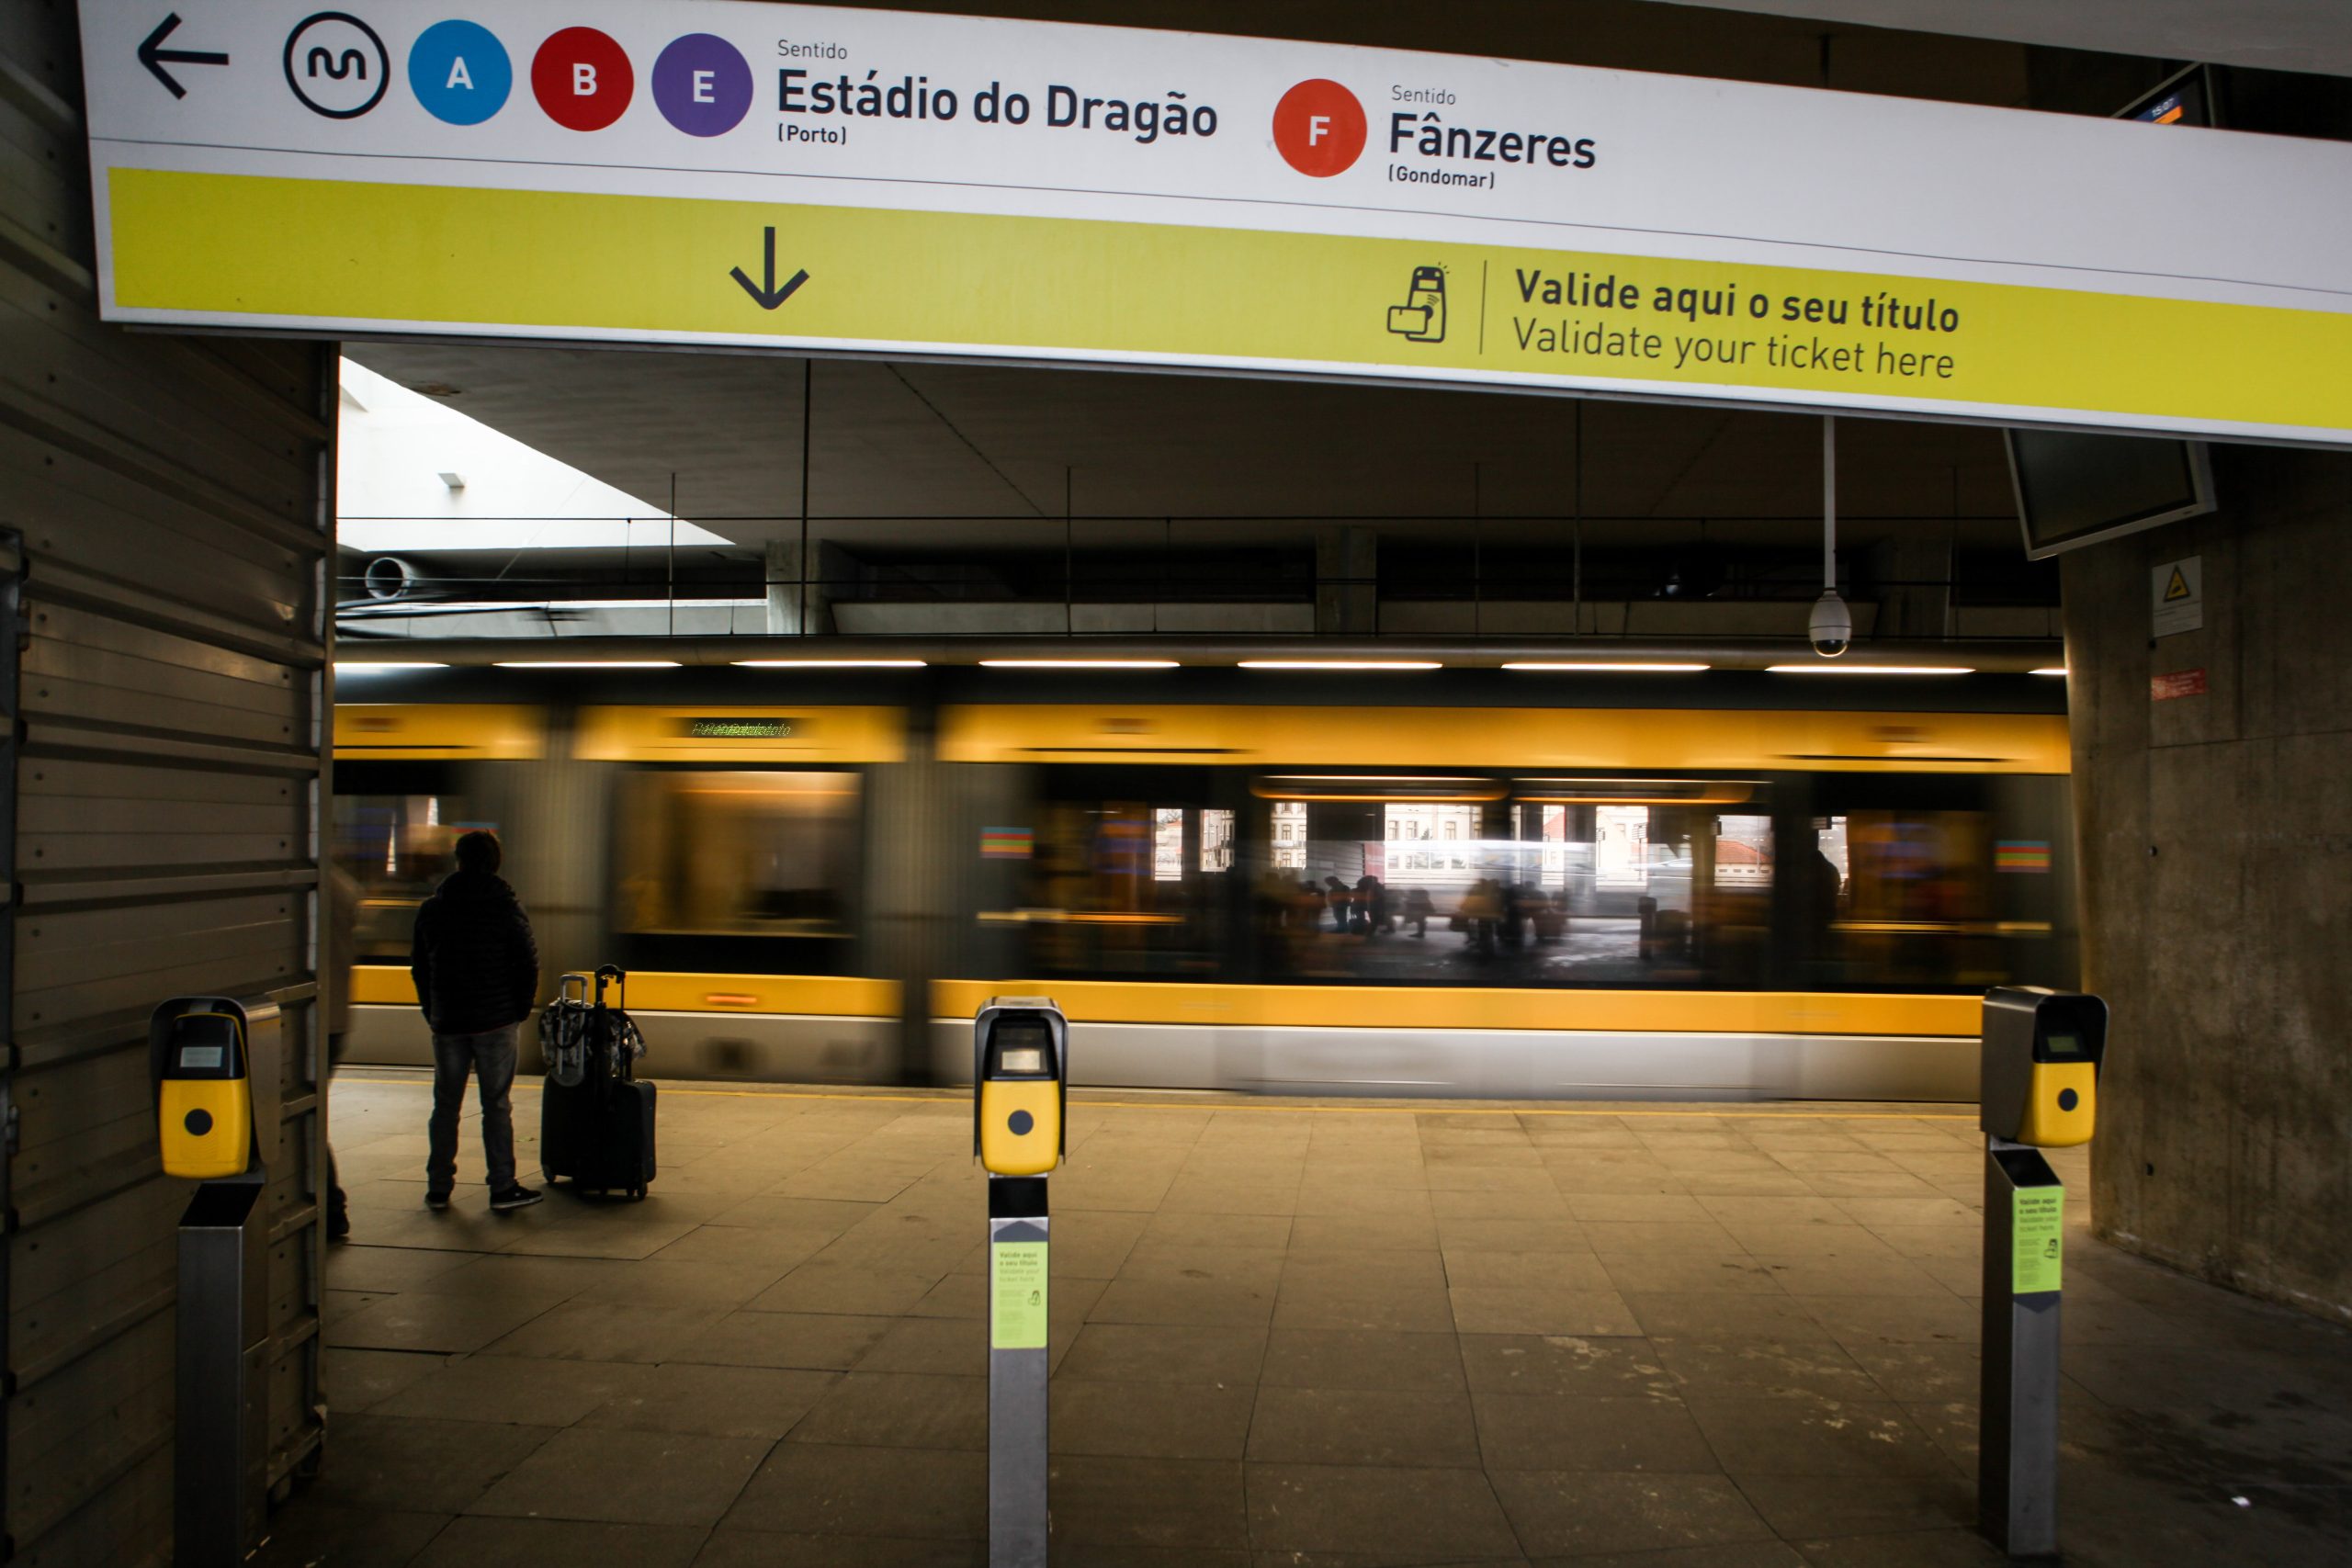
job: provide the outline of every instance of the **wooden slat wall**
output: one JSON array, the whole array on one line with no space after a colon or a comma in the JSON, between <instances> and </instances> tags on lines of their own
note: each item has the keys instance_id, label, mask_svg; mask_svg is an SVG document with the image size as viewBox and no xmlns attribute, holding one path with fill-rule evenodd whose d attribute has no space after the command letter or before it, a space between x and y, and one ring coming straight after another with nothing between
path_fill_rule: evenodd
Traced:
<instances>
[{"instance_id":1,"label":"wooden slat wall","mask_svg":"<svg viewBox=\"0 0 2352 1568\"><path fill-rule=\"evenodd\" d=\"M322 1438L317 1366L323 1126L315 1090L323 1053L313 998L320 802L324 797L325 581L335 359L328 345L130 333L96 320L75 17L71 0L12 0L0 9L0 527L21 536L23 627L18 680L5 695L15 721L12 951L5 941L8 1103L20 1117L6 1175L5 1529L15 1560L37 1564L161 1563L170 1560L175 1223L189 1189L158 1169L144 1039L146 1014L164 996L197 991L276 996L287 1006L287 1155L270 1179L273 1476L303 1463Z\"/></svg>"}]
</instances>

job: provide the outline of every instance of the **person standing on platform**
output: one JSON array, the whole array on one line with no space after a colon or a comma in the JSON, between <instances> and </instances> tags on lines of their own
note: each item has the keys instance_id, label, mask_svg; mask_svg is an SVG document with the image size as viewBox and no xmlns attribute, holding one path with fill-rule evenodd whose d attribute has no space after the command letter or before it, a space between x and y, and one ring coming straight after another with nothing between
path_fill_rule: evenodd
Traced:
<instances>
[{"instance_id":1,"label":"person standing on platform","mask_svg":"<svg viewBox=\"0 0 2352 1568\"><path fill-rule=\"evenodd\" d=\"M476 829L461 836L455 846L458 868L421 907L415 924L411 966L419 1002L433 1033L435 1070L425 1202L436 1211L449 1207L455 1183L458 1126L469 1074L478 1077L483 1145L492 1209L503 1212L539 1202L543 1194L518 1182L509 1094L517 1066L519 1028L536 1005L539 961L529 920L512 887L497 874L503 859L499 840L491 832Z\"/></svg>"}]
</instances>

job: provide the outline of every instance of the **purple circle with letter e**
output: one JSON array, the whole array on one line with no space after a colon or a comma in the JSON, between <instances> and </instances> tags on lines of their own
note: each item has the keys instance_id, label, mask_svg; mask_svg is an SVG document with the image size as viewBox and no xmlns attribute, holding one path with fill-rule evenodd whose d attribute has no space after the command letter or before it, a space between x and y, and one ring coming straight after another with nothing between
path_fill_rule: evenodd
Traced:
<instances>
[{"instance_id":1,"label":"purple circle with letter e","mask_svg":"<svg viewBox=\"0 0 2352 1568\"><path fill-rule=\"evenodd\" d=\"M728 41L713 35L698 32L675 39L659 55L651 75L653 96L660 112L677 130L705 138L724 134L741 123L750 108L752 94L752 73L743 56Z\"/></svg>"}]
</instances>

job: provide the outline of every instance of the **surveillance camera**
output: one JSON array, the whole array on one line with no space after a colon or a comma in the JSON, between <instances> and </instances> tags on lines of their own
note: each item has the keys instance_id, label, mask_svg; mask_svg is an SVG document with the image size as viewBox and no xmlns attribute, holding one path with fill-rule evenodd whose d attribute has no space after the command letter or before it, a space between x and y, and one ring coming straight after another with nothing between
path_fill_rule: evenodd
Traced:
<instances>
[{"instance_id":1,"label":"surveillance camera","mask_svg":"<svg viewBox=\"0 0 2352 1568\"><path fill-rule=\"evenodd\" d=\"M1807 632L1814 652L1825 658L1836 658L1847 651L1851 643L1852 621L1849 608L1834 590L1825 590L1812 610Z\"/></svg>"}]
</instances>

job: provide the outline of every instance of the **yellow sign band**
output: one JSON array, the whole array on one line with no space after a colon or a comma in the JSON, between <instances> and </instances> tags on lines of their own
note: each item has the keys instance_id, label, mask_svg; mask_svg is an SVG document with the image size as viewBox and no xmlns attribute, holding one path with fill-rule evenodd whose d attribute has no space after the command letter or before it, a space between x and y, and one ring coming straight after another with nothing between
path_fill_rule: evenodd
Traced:
<instances>
[{"instance_id":1,"label":"yellow sign band","mask_svg":"<svg viewBox=\"0 0 2352 1568\"><path fill-rule=\"evenodd\" d=\"M1952 403L2352 433L2352 314L1871 275L1493 246L1106 221L114 169L109 182L118 308L433 329L891 345L1002 355L1288 366L1341 374L1573 378L1861 402ZM765 290L805 270L808 281L772 310L731 275L738 267ZM775 279L763 275L763 236L775 230Z\"/></svg>"}]
</instances>

